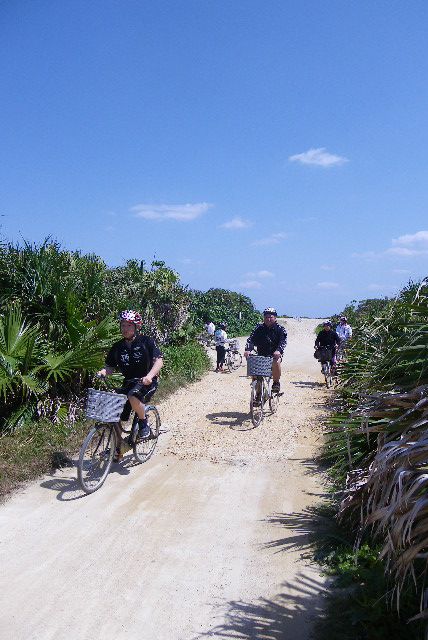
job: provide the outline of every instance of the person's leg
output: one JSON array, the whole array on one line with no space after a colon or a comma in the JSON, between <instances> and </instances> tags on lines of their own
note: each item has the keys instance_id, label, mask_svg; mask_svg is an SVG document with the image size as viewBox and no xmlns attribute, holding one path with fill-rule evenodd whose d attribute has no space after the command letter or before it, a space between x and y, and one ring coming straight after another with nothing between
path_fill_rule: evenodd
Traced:
<instances>
[{"instance_id":1,"label":"person's leg","mask_svg":"<svg viewBox=\"0 0 428 640\"><path fill-rule=\"evenodd\" d=\"M275 360L274 358L272 366L272 374L273 382L279 382L281 377L281 360Z\"/></svg>"},{"instance_id":2,"label":"person's leg","mask_svg":"<svg viewBox=\"0 0 428 640\"><path fill-rule=\"evenodd\" d=\"M279 353L275 352L273 355L272 372L272 377L273 381L272 386L272 392L279 393L280 389L281 365L281 361L282 359Z\"/></svg>"},{"instance_id":3,"label":"person's leg","mask_svg":"<svg viewBox=\"0 0 428 640\"><path fill-rule=\"evenodd\" d=\"M220 352L220 346L216 346L217 361L216 364L216 371L217 373L220 369L220 363L221 359Z\"/></svg>"},{"instance_id":4,"label":"person's leg","mask_svg":"<svg viewBox=\"0 0 428 640\"><path fill-rule=\"evenodd\" d=\"M219 353L220 359L219 366L220 370L222 370L224 365L226 349L225 348L223 345L220 345L219 348Z\"/></svg>"}]
</instances>

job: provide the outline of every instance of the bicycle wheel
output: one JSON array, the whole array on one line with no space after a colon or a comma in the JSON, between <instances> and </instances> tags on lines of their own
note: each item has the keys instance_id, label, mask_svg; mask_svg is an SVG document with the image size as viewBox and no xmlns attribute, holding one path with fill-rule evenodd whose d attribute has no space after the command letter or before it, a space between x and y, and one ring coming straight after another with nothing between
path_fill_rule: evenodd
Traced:
<instances>
[{"instance_id":1,"label":"bicycle wheel","mask_svg":"<svg viewBox=\"0 0 428 640\"><path fill-rule=\"evenodd\" d=\"M251 387L250 410L251 418L252 422L255 427L259 426L263 419L264 401L263 394L264 396L264 390L263 383L261 379L257 379L252 382Z\"/></svg>"},{"instance_id":2,"label":"bicycle wheel","mask_svg":"<svg viewBox=\"0 0 428 640\"><path fill-rule=\"evenodd\" d=\"M92 493L101 487L105 480L110 469L115 452L116 446L116 434L113 425L101 425L95 426L90 430L83 443L80 451L78 465L78 480L83 491L88 494Z\"/></svg>"},{"instance_id":3,"label":"bicycle wheel","mask_svg":"<svg viewBox=\"0 0 428 640\"><path fill-rule=\"evenodd\" d=\"M156 407L152 405L147 405L145 408L145 413L148 425L151 431L151 436L148 438L138 438L134 444L133 449L134 456L138 462L143 463L149 459L153 453L157 443L160 431L161 421L159 413Z\"/></svg>"},{"instance_id":4,"label":"bicycle wheel","mask_svg":"<svg viewBox=\"0 0 428 640\"><path fill-rule=\"evenodd\" d=\"M231 355L231 366L233 370L237 370L242 364L242 354L238 352L232 352Z\"/></svg>"},{"instance_id":5,"label":"bicycle wheel","mask_svg":"<svg viewBox=\"0 0 428 640\"><path fill-rule=\"evenodd\" d=\"M330 363L326 361L322 366L326 384L327 388L330 388L332 385L332 379Z\"/></svg>"},{"instance_id":6,"label":"bicycle wheel","mask_svg":"<svg viewBox=\"0 0 428 640\"><path fill-rule=\"evenodd\" d=\"M269 404L270 410L272 414L275 414L278 408L279 402L279 397L280 397L278 392L272 392L271 384L271 380L270 382L269 387Z\"/></svg>"}]
</instances>

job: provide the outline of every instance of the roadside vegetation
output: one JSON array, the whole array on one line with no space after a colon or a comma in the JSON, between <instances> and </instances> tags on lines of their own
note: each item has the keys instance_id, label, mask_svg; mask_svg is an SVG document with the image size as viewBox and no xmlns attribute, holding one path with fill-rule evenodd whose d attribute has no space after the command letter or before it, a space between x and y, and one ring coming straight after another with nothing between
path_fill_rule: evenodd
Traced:
<instances>
[{"instance_id":1,"label":"roadside vegetation","mask_svg":"<svg viewBox=\"0 0 428 640\"><path fill-rule=\"evenodd\" d=\"M54 458L58 451L75 451L81 441L82 411L86 389L93 384L93 375L103 364L106 351L120 337L116 314L122 309L135 308L142 312L145 331L161 345L165 360L157 399L201 377L209 368L209 358L196 339L206 319L227 320L234 335L246 331L259 317L250 299L234 292L212 289L206 293L190 290L180 282L180 275L161 261L154 261L149 265L143 261L130 259L122 266L109 268L99 256L64 250L58 243L48 239L40 245L0 242L0 493L62 461ZM121 376L112 376L108 382L112 388L120 385Z\"/></svg>"},{"instance_id":2,"label":"roadside vegetation","mask_svg":"<svg viewBox=\"0 0 428 640\"><path fill-rule=\"evenodd\" d=\"M326 617L317 627L317 640L423 639L427 637L426 622L428 615L428 586L426 582L428 549L428 281L408 284L395 299L371 300L351 304L339 315L346 314L355 331L346 354L346 361L339 366L340 384L333 402L322 459L331 480L331 500L318 510L318 516L328 523L322 536L314 536L316 555L330 575L336 576L336 587L328 598Z\"/></svg>"}]
</instances>

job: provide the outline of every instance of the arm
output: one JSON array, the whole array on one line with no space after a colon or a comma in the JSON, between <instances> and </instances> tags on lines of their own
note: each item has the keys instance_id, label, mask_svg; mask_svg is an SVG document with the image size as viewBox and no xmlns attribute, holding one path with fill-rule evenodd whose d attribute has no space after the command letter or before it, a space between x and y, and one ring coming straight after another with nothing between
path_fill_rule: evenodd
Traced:
<instances>
[{"instance_id":1,"label":"arm","mask_svg":"<svg viewBox=\"0 0 428 640\"><path fill-rule=\"evenodd\" d=\"M257 325L249 337L246 343L245 347L244 356L247 358L250 353L253 349L255 345L256 333L258 329L259 325Z\"/></svg>"},{"instance_id":2,"label":"arm","mask_svg":"<svg viewBox=\"0 0 428 640\"><path fill-rule=\"evenodd\" d=\"M163 365L163 357L161 356L154 359L152 367L148 373L140 381L146 386L150 386L152 382L154 377L158 375Z\"/></svg>"},{"instance_id":3,"label":"arm","mask_svg":"<svg viewBox=\"0 0 428 640\"><path fill-rule=\"evenodd\" d=\"M97 375L100 377L106 377L114 373L115 369L114 367L111 367L107 365L105 365L105 367L97 372Z\"/></svg>"},{"instance_id":4,"label":"arm","mask_svg":"<svg viewBox=\"0 0 428 640\"><path fill-rule=\"evenodd\" d=\"M279 342L277 347L275 351L280 353L278 354L283 355L285 348L287 344L287 332L285 329L282 325L278 325L280 329L279 336Z\"/></svg>"}]
</instances>

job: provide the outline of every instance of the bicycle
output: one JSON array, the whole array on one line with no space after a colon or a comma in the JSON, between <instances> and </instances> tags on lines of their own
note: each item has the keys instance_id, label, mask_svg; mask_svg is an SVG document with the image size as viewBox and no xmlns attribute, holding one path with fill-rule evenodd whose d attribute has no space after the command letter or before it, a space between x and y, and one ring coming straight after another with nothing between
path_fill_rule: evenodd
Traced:
<instances>
[{"instance_id":1,"label":"bicycle","mask_svg":"<svg viewBox=\"0 0 428 640\"><path fill-rule=\"evenodd\" d=\"M252 423L256 427L260 425L264 418L265 412L265 406L268 401L271 414L275 414L278 408L280 396L284 394L277 392L272 392L272 366L273 358L250 354L247 360L247 376L252 376L250 403L250 411Z\"/></svg>"},{"instance_id":2,"label":"bicycle","mask_svg":"<svg viewBox=\"0 0 428 640\"><path fill-rule=\"evenodd\" d=\"M331 388L333 385L333 380L337 377L337 373L334 366L332 362L333 354L332 350L327 347L318 347L315 352L315 356L318 361L321 362L321 369L324 376L327 388Z\"/></svg>"},{"instance_id":3,"label":"bicycle","mask_svg":"<svg viewBox=\"0 0 428 640\"><path fill-rule=\"evenodd\" d=\"M161 423L159 412L154 405L145 405L145 413L150 431L150 436L146 438L138 438L138 432L139 428L138 417L132 410L128 420L122 424L120 418L127 399L126 395L102 391L90 388L85 409L85 414L88 419L96 421L89 431L81 447L77 467L79 484L85 493L90 494L99 489L105 481L110 470L118 445L122 446L121 433L128 433L129 448L133 450L134 457L138 463L144 463L151 457L156 447L160 431Z\"/></svg>"},{"instance_id":4,"label":"bicycle","mask_svg":"<svg viewBox=\"0 0 428 640\"><path fill-rule=\"evenodd\" d=\"M242 365L242 355L239 351L239 342L236 340L230 340L229 346L226 350L225 355L224 365L228 368L229 372L236 370Z\"/></svg>"}]
</instances>

